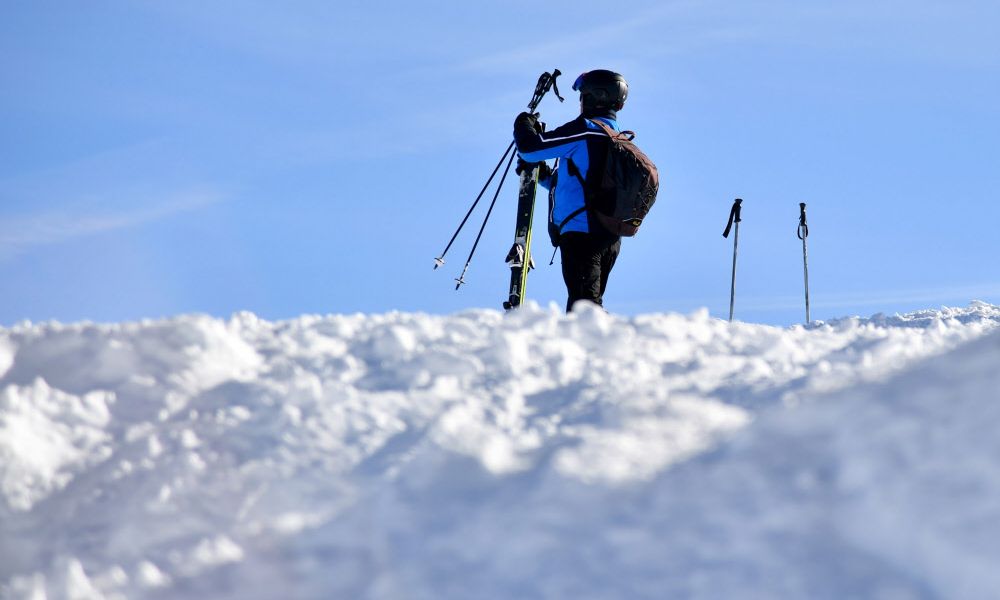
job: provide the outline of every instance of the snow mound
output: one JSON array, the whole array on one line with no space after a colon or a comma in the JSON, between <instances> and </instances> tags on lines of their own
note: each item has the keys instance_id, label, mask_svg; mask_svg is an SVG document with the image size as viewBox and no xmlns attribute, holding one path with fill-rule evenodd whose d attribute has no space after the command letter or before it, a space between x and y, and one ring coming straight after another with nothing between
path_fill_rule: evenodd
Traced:
<instances>
[{"instance_id":1,"label":"snow mound","mask_svg":"<svg viewBox=\"0 0 1000 600\"><path fill-rule=\"evenodd\" d=\"M1000 437L1000 372L1000 307L977 302L967 307L782 328L714 320L706 311L621 318L588 308L569 316L530 305L510 315L475 310L446 317L412 314L310 316L270 323L245 312L225 321L201 316L129 324L26 324L0 331L0 597L7 598L596 598L938 598L987 598L1000 583L991 566L1000 562Z\"/></svg>"}]
</instances>

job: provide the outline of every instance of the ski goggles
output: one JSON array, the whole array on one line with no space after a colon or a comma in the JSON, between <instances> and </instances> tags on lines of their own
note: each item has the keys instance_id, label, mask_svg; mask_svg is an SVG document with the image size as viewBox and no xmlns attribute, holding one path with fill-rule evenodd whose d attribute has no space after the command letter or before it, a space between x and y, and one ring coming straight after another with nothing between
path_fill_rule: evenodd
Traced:
<instances>
[{"instance_id":1,"label":"ski goggles","mask_svg":"<svg viewBox=\"0 0 1000 600\"><path fill-rule=\"evenodd\" d=\"M579 91L582 86L584 79L588 72L582 72L575 81L571 89L574 91Z\"/></svg>"}]
</instances>

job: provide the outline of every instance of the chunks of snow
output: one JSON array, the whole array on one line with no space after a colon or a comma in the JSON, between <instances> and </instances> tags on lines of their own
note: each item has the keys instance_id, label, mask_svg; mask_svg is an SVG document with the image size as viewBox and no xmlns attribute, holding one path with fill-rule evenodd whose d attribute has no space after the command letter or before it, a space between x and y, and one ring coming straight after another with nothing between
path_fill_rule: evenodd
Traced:
<instances>
[{"instance_id":1,"label":"chunks of snow","mask_svg":"<svg viewBox=\"0 0 1000 600\"><path fill-rule=\"evenodd\" d=\"M109 406L114 402L114 393L106 391L95 391L79 396L52 389L40 378L29 386L8 385L0 389L0 515L4 514L4 509L27 510L50 493L63 488L82 470L106 459L111 453L110 437L106 429L110 420Z\"/></svg>"},{"instance_id":2,"label":"chunks of snow","mask_svg":"<svg viewBox=\"0 0 1000 600\"><path fill-rule=\"evenodd\" d=\"M621 318L587 306L568 316L530 304L509 315L482 310L447 316L412 314L310 316L272 323L245 312L226 320L194 315L141 323L21 325L0 331L0 598L340 597L389 599L514 598L696 598L989 597L1000 584L993 565L1000 563L1000 397L1000 307L975 302L971 306L781 328L711 319L706 311Z\"/></svg>"}]
</instances>

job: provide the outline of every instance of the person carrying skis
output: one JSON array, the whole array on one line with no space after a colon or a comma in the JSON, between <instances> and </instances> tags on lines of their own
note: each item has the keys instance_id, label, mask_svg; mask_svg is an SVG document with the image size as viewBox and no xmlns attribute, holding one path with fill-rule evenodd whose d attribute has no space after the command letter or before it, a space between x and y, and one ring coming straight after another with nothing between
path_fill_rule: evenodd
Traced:
<instances>
[{"instance_id":1,"label":"person carrying skis","mask_svg":"<svg viewBox=\"0 0 1000 600\"><path fill-rule=\"evenodd\" d=\"M609 141L608 135L593 121L599 120L618 132L617 111L622 109L628 94L628 86L623 76L612 71L600 69L586 72L579 76L572 89L580 92L580 117L553 130L545 132L536 115L524 111L514 121L514 139L520 157L519 170L530 164L556 158L556 168L554 173L543 163L539 175L539 183L549 189L549 232L553 245L560 248L563 278L568 292L566 311L570 311L577 301L587 300L601 306L609 276L620 251L620 237L602 227L587 208L585 183L602 174L597 172L605 163Z\"/></svg>"}]
</instances>

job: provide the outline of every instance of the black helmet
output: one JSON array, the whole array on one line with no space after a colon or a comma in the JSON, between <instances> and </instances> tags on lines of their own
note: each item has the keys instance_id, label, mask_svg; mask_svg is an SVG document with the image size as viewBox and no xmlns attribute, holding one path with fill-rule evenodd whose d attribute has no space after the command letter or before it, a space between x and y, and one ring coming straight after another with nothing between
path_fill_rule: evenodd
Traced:
<instances>
[{"instance_id":1,"label":"black helmet","mask_svg":"<svg viewBox=\"0 0 1000 600\"><path fill-rule=\"evenodd\" d=\"M620 110L623 106L628 94L628 85L623 76L613 71L599 69L582 73L573 85L572 89L580 92L583 107L590 109L605 109Z\"/></svg>"}]
</instances>

